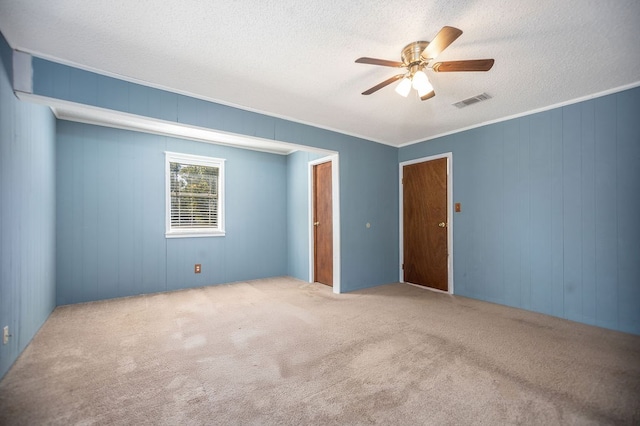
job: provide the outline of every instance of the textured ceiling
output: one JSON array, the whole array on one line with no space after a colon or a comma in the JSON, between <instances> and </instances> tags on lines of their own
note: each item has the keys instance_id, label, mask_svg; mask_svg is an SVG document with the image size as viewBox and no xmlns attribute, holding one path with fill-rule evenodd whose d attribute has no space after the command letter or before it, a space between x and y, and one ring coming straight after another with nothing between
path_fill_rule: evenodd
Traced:
<instances>
[{"instance_id":1,"label":"textured ceiling","mask_svg":"<svg viewBox=\"0 0 640 426\"><path fill-rule=\"evenodd\" d=\"M255 1L141 0L0 0L0 29L12 47L58 61L230 105L317 126L398 146L616 89L640 84L640 0L525 0L510 2L502 0L390 0L383 1L301 0ZM396 95L393 84L368 97L360 92L398 73L396 69L353 63L360 55L399 61L401 48L415 40L431 40L445 24L465 31L437 60L495 58L494 68L486 73L428 73L438 96L425 102ZM451 104L484 92L493 98L460 110Z\"/></svg>"}]
</instances>

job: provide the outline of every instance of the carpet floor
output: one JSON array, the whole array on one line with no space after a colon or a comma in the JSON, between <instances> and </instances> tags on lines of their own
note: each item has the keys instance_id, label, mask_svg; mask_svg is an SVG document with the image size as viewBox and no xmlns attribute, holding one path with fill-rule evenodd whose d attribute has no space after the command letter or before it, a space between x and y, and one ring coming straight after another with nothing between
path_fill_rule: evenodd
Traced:
<instances>
[{"instance_id":1,"label":"carpet floor","mask_svg":"<svg viewBox=\"0 0 640 426\"><path fill-rule=\"evenodd\" d=\"M403 284L392 284L341 295L334 295L329 287L288 278L277 278L58 307L0 383L0 425L80 424L128 424L187 425L216 424L438 424L640 424L640 337L462 297L436 293Z\"/></svg>"}]
</instances>

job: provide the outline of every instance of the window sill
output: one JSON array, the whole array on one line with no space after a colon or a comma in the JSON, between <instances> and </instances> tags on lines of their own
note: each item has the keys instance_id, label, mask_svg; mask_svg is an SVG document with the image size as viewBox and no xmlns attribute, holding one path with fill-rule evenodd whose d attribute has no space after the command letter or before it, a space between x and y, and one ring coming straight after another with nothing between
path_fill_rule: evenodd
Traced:
<instances>
[{"instance_id":1,"label":"window sill","mask_svg":"<svg viewBox=\"0 0 640 426\"><path fill-rule=\"evenodd\" d=\"M214 237L225 237L225 231L205 232L197 231L199 232L177 231L167 232L165 234L165 238L191 238Z\"/></svg>"}]
</instances>

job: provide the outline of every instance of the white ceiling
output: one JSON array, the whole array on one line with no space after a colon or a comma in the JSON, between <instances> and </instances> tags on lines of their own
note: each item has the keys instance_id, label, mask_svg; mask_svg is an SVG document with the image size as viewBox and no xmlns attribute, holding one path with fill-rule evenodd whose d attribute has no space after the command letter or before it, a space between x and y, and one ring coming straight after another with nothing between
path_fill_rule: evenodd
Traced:
<instances>
[{"instance_id":1,"label":"white ceiling","mask_svg":"<svg viewBox=\"0 0 640 426\"><path fill-rule=\"evenodd\" d=\"M205 1L201 0L0 0L0 29L13 48L107 74L238 107L321 127L398 147L486 123L615 90L640 85L640 0L358 0ZM356 58L366 56L399 61L401 48L415 40L431 40L445 24L465 31L437 60L495 58L494 68L486 73L429 73L437 97L423 102L414 97L402 98L389 86L368 97L359 93L398 73L398 69L353 63ZM451 104L484 92L493 98L460 110Z\"/></svg>"}]
</instances>

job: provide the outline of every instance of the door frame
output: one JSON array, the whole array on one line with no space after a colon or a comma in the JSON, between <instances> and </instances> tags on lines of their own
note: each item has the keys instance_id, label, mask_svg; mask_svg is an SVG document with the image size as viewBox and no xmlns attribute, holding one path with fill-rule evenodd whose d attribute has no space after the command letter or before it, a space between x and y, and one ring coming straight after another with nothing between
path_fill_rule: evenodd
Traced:
<instances>
[{"instance_id":1,"label":"door frame","mask_svg":"<svg viewBox=\"0 0 640 426\"><path fill-rule=\"evenodd\" d=\"M339 157L337 153L308 162L308 207L309 257L309 282L312 283L314 279L314 237L313 214L313 166L331 161L332 175L332 207L333 229L333 293L341 293L340 270L340 219L339 174Z\"/></svg>"},{"instance_id":2,"label":"door frame","mask_svg":"<svg viewBox=\"0 0 640 426\"><path fill-rule=\"evenodd\" d=\"M398 181L399 187L399 282L404 283L404 275L402 267L404 260L404 243L403 202L404 195L402 182L404 167L413 164L420 163L443 158L447 158L447 224L448 274L448 293L443 291L423 286L418 287L442 293L454 294L453 265L453 183L452 152L439 154L420 158L399 163L399 177Z\"/></svg>"}]
</instances>

